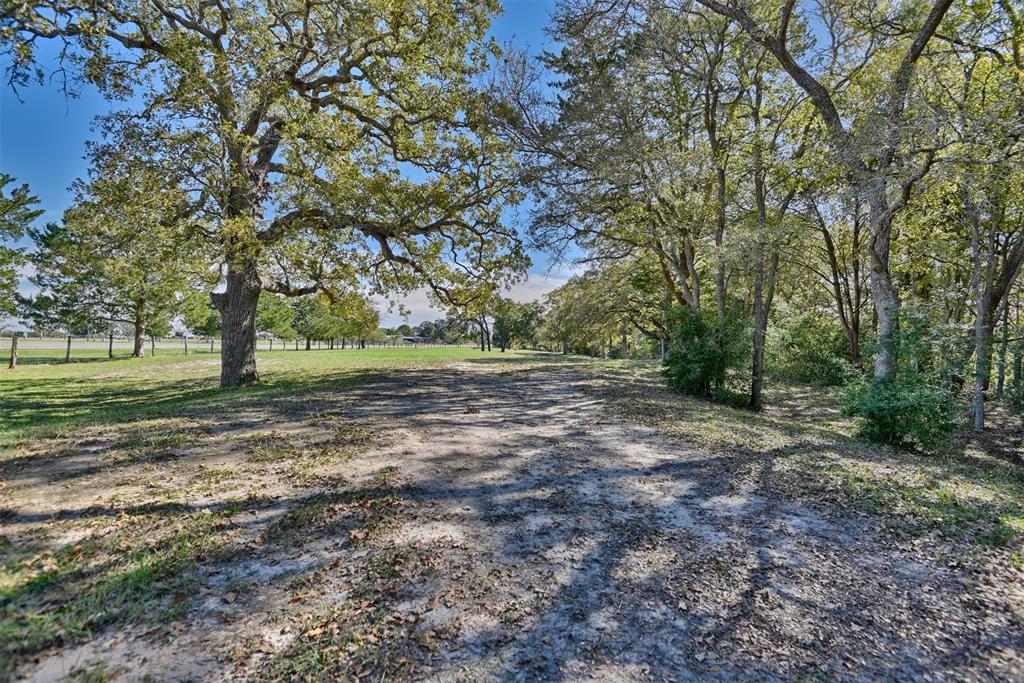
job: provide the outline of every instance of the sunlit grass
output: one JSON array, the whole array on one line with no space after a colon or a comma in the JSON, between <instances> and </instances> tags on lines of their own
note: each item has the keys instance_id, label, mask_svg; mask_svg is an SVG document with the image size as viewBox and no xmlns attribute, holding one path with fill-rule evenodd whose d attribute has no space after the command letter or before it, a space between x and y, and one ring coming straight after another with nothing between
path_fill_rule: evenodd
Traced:
<instances>
[{"instance_id":1,"label":"sunlit grass","mask_svg":"<svg viewBox=\"0 0 1024 683\"><path fill-rule=\"evenodd\" d=\"M219 357L215 355L185 356L160 355L138 359L130 358L54 365L24 365L14 370L0 369L0 449L55 434L79 425L98 422L123 422L172 416L208 409L244 406L248 401L296 394L302 390L343 388L392 371L440 367L461 360L481 359L485 354L474 349L460 348L403 348L321 351L290 350L258 353L261 382L258 386L229 390L219 388Z\"/></svg>"}]
</instances>

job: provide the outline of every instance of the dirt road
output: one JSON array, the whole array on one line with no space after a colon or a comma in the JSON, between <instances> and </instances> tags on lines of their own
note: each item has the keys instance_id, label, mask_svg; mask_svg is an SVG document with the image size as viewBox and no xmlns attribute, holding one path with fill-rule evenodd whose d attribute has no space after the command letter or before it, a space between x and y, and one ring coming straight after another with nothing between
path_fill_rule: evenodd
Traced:
<instances>
[{"instance_id":1,"label":"dirt road","mask_svg":"<svg viewBox=\"0 0 1024 683\"><path fill-rule=\"evenodd\" d=\"M301 398L217 424L201 442L183 447L161 463L161 482L185 491L200 465L225 471L219 484L180 502L193 510L216 510L245 491L253 502L228 517L234 550L204 558L173 622L108 628L82 646L54 650L23 672L41 681L92 668L126 680L239 680L352 677L446 680L883 680L1024 680L1024 632L1020 583L991 582L886 537L876 519L858 515L839 516L778 496L771 488L773 459L739 463L614 417L605 404L609 390L571 368L462 365L453 368L391 375L346 391ZM354 456L316 467L317 476L304 480L277 460L259 461L253 454L254 433L310 446L328 432L355 426L371 435ZM61 489L42 471L37 483L19 486L6 532L15 534L39 516L92 502ZM90 492L116 485L125 475L100 468L78 483Z\"/></svg>"}]
</instances>

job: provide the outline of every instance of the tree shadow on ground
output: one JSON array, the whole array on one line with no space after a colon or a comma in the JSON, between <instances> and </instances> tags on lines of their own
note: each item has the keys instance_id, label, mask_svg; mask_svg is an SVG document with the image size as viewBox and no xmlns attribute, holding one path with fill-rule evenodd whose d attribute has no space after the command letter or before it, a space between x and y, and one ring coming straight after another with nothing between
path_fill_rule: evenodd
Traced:
<instances>
[{"instance_id":1,"label":"tree shadow on ground","mask_svg":"<svg viewBox=\"0 0 1024 683\"><path fill-rule=\"evenodd\" d=\"M202 382L162 384L136 392L127 403L146 401L146 417L166 416L187 400L185 416L218 425L217 438L228 440L253 428L238 413L258 409L262 426L316 417L321 422L377 420L431 437L423 451L402 454L412 485L319 481L280 498L87 506L49 511L49 516L8 508L0 522L12 531L46 522L128 518L174 520L208 516L226 525L211 532L227 538L236 529L241 538L193 557L181 576L231 576L232 592L285 590L297 575L328 582L333 567L357 568L399 543L386 528L441 522L463 529L473 541L466 549L428 542L426 550L440 558L430 570L405 577L401 566L388 592L373 596L390 613L400 613L400 604L456 588L466 572L497 572L502 580L457 604L460 611L490 618L431 647L407 637L401 649L416 673L465 667L502 679L555 680L585 676L750 679L859 675L869 678L918 678L932 671L975 671L1008 645L1024 645L1005 624L987 621L983 608L960 601L964 583L935 562L888 547L862 518L827 520L777 495L778 462L847 446L845 435L815 438L775 449L710 450L617 423L604 413L604 401L570 364L555 360L549 367L518 373L480 373L445 368L395 373L348 372L276 383L254 390L223 392ZM189 446L112 464L94 450L59 475L60 460L36 462L31 455L4 465L4 478L66 483L127 468L154 467L204 456ZM122 399L108 396L83 412L83 420L115 427ZM5 608L26 603L61 583L61 571L15 590ZM119 557L110 555L67 584L120 574ZM272 574L233 571L239 564L280 558L284 552L293 558ZM171 602L190 584L167 580L149 600ZM260 661L255 672L281 672L286 651ZM341 656L319 671L319 679L350 673ZM74 634L58 632L55 638L18 651L19 660ZM129 612L130 619L93 622L88 629L122 628L140 618ZM759 417L778 430L792 429L786 417ZM198 631L214 627L208 615L186 627ZM746 413L729 416L728 429L741 430ZM199 600L186 597L178 606L188 612L200 609ZM941 639L959 640L958 650L932 646ZM375 664L384 675L398 660ZM365 538L350 532L385 527ZM462 434L490 435L467 444ZM475 360L482 368L507 361ZM508 619L508 606L524 609ZM622 384L619 375L598 378Z\"/></svg>"}]
</instances>

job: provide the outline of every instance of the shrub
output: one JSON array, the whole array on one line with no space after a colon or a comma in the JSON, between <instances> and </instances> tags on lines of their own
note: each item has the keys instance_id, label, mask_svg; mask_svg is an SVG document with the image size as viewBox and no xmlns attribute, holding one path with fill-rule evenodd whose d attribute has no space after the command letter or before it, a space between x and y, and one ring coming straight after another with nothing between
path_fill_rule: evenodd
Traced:
<instances>
[{"instance_id":1,"label":"shrub","mask_svg":"<svg viewBox=\"0 0 1024 683\"><path fill-rule=\"evenodd\" d=\"M852 369L848 360L849 342L841 326L830 317L816 311L808 311L797 315L783 315L784 322L769 337L768 361L772 373L795 380L828 386L842 385L850 376Z\"/></svg>"},{"instance_id":2,"label":"shrub","mask_svg":"<svg viewBox=\"0 0 1024 683\"><path fill-rule=\"evenodd\" d=\"M957 424L954 398L938 386L931 375L903 368L888 382L877 382L859 377L847 384L844 394L843 407L844 414L861 418L860 434L870 440L903 448L916 448L923 451L932 451L947 441Z\"/></svg>"},{"instance_id":3,"label":"shrub","mask_svg":"<svg viewBox=\"0 0 1024 683\"><path fill-rule=\"evenodd\" d=\"M665 366L663 373L670 387L695 396L719 400L732 404L735 398L725 385L731 373L747 364L749 353L749 322L741 306L733 305L729 309L726 319L720 322L714 311L695 311L686 307L675 307L670 314L670 338L664 362Z\"/></svg>"}]
</instances>

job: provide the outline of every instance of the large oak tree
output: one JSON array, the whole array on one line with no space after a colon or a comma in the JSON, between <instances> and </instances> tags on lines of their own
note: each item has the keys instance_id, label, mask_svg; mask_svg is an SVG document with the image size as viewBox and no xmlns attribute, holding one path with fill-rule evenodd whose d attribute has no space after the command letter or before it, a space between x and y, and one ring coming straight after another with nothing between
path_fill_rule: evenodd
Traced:
<instances>
[{"instance_id":1,"label":"large oak tree","mask_svg":"<svg viewBox=\"0 0 1024 683\"><path fill-rule=\"evenodd\" d=\"M464 299L482 295L501 274L524 266L516 235L501 224L502 202L515 196L515 180L501 146L486 128L485 102L472 82L485 69L492 50L485 36L498 2L491 0L452 3L447 0L256 0L99 0L87 3L4 1L0 34L12 59L10 80L15 87L40 72L33 59L40 39L63 40L64 63L113 99L130 98L131 106L100 121L105 139L92 150L97 162L110 165L115 158L164 166L192 199L192 213L208 227L204 238L210 258L222 264L224 291L213 296L222 318L222 386L255 383L255 311L261 290L294 297L341 284L391 292L428 284L437 298Z\"/></svg>"}]
</instances>

